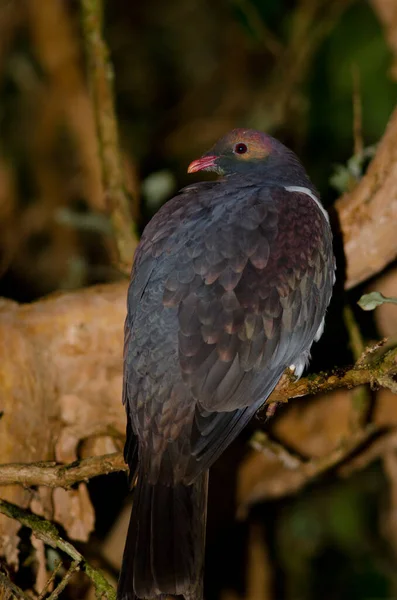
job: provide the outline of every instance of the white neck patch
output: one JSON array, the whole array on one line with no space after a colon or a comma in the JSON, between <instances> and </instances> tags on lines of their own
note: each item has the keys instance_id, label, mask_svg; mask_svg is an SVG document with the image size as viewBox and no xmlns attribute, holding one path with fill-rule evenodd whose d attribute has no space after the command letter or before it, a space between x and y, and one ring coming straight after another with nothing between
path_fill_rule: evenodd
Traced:
<instances>
[{"instance_id":1,"label":"white neck patch","mask_svg":"<svg viewBox=\"0 0 397 600\"><path fill-rule=\"evenodd\" d=\"M329 216L327 212L324 208L319 200L316 196L309 188L301 186L284 186L284 189L289 192L296 192L304 194L310 197L317 205L320 209L322 213L325 217L328 223L329 223Z\"/></svg>"}]
</instances>

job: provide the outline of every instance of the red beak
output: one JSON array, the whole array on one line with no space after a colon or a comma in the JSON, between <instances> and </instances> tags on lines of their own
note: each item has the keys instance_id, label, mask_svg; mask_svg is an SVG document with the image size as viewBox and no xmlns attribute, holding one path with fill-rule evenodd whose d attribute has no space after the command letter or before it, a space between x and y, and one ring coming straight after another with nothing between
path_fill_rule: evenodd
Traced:
<instances>
[{"instance_id":1,"label":"red beak","mask_svg":"<svg viewBox=\"0 0 397 600\"><path fill-rule=\"evenodd\" d=\"M215 162L218 156L210 156L204 156L190 163L187 170L188 173L194 173L203 170L211 169L215 166Z\"/></svg>"}]
</instances>

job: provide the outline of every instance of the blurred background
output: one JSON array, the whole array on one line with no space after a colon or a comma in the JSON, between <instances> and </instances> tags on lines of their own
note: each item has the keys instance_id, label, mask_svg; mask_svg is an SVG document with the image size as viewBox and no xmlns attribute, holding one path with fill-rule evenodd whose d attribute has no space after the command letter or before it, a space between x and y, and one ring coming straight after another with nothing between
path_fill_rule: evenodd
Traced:
<instances>
[{"instance_id":1,"label":"blurred background","mask_svg":"<svg viewBox=\"0 0 397 600\"><path fill-rule=\"evenodd\" d=\"M328 207L361 177L381 137L397 100L397 3L391 0L147 0L109 0L104 3L104 32L114 69L114 90L123 162L134 222L139 233L160 205L191 180L186 173L187 165L210 147L216 139L233 127L253 127L274 134L298 154ZM117 281L123 277L114 265L114 243L102 191L93 109L88 88L78 0L0 0L0 296L28 303L54 291L79 289L93 284ZM366 600L397 597L397 492L390 482L397 476L393 462L376 461L346 478L329 469L299 486L251 495L251 477L277 477L277 463L268 472L250 453L249 439L262 424L256 420L213 469L211 479L205 600ZM340 391L331 402L306 400L306 413L297 402L278 410L266 431L301 459L325 455L335 443L330 428L342 436L347 421L348 391ZM116 532L128 489L124 473L95 479L88 488L96 514L95 534L80 549L115 577L118 559L112 561L109 539L120 549L125 531ZM375 339L397 327L397 318L384 329L370 316L353 307L366 286L344 295L340 288L330 310L325 337L315 348L312 371L352 363L348 332L342 317L344 305L351 305L365 340ZM78 579L63 592L62 598L84 598L90 593ZM19 586L31 586L31 564L19 570ZM314 435L320 416L326 427ZM385 275L396 282L394 267ZM22 540L22 557L30 555Z\"/></svg>"}]
</instances>

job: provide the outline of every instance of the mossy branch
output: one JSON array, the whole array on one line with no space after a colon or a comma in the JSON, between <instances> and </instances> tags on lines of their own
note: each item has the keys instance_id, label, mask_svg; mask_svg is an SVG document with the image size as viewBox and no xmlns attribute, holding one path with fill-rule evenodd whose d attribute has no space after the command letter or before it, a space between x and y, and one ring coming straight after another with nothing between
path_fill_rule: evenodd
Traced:
<instances>
[{"instance_id":1,"label":"mossy branch","mask_svg":"<svg viewBox=\"0 0 397 600\"><path fill-rule=\"evenodd\" d=\"M74 562L74 569L78 567L86 573L93 583L95 588L97 597L101 598L105 597L109 600L116 600L116 592L106 579L102 572L88 563L83 556L72 544L61 537L56 526L47 520L4 500L0 500L0 512L10 518L18 521L23 525L31 529L35 536L51 547L59 549L69 556Z\"/></svg>"},{"instance_id":2,"label":"mossy branch","mask_svg":"<svg viewBox=\"0 0 397 600\"><path fill-rule=\"evenodd\" d=\"M290 399L320 393L326 393L336 389L343 388L350 389L365 384L387 388L396 393L397 385L393 378L397 373L397 347L388 351L382 356L371 363L368 359L369 355L377 350L387 342L383 341L371 348L367 348L353 367L347 368L338 368L331 372L314 374L296 381L291 381L292 377L284 376L268 399L268 403L279 402L286 402Z\"/></svg>"},{"instance_id":3,"label":"mossy branch","mask_svg":"<svg viewBox=\"0 0 397 600\"><path fill-rule=\"evenodd\" d=\"M88 76L90 84L95 114L103 183L117 246L119 258L119 267L124 271L129 273L131 267L133 256L137 243L137 238L131 216L129 196L126 191L119 145L118 127L114 109L113 82L114 77L108 49L102 35L102 17L103 9L101 0L81 0L82 23L88 68Z\"/></svg>"}]
</instances>

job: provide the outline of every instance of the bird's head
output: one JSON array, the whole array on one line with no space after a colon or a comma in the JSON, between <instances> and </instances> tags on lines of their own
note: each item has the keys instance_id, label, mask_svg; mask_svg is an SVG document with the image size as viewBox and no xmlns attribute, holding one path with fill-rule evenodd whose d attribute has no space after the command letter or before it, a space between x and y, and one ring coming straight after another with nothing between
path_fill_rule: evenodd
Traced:
<instances>
[{"instance_id":1,"label":"bird's head","mask_svg":"<svg viewBox=\"0 0 397 600\"><path fill-rule=\"evenodd\" d=\"M255 166L259 168L269 162L269 158L273 156L281 157L283 153L292 154L288 149L279 142L267 134L255 130L247 129L234 129L223 137L206 153L200 158L192 162L188 168L188 173L192 173L200 171L213 171L223 175L249 172Z\"/></svg>"}]
</instances>

